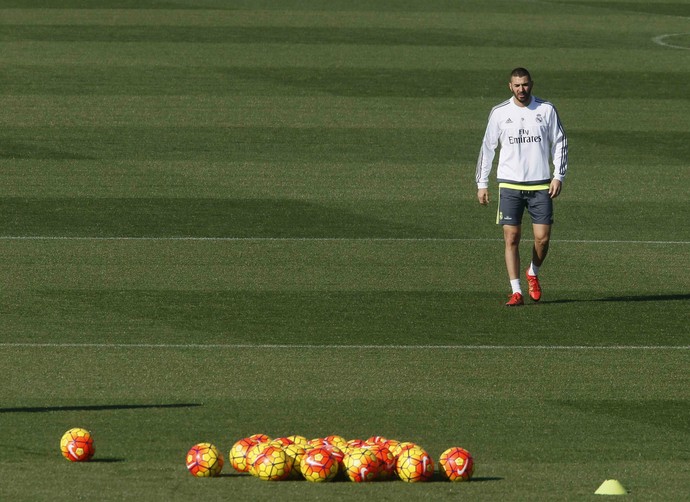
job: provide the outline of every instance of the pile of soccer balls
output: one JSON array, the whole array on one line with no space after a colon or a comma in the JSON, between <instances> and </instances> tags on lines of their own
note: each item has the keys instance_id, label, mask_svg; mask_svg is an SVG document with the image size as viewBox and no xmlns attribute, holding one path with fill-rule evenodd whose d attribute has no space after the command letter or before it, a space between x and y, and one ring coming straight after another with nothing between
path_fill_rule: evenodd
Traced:
<instances>
[{"instance_id":1,"label":"pile of soccer balls","mask_svg":"<svg viewBox=\"0 0 690 502\"><path fill-rule=\"evenodd\" d=\"M431 480L435 472L435 464L423 447L411 442L403 442L374 435L367 440L355 439L348 441L341 436L335 435L310 440L301 436L292 436L273 439L264 434L256 434L236 441L229 452L229 462L236 471L250 474L262 480L273 481L292 479L305 479L312 482L330 481L339 477L354 482L397 479L411 483ZM224 465L224 457L217 447L210 443L200 443L193 446L186 455L186 467L195 477L213 477L219 475ZM468 451L459 447L450 447L442 453L438 462L440 477L452 481L467 481L471 479L474 469L474 460ZM91 459L95 451L92 437L88 429L74 428L65 432L60 441L61 454L71 462L83 462Z\"/></svg>"},{"instance_id":2,"label":"pile of soccer balls","mask_svg":"<svg viewBox=\"0 0 690 502\"><path fill-rule=\"evenodd\" d=\"M411 442L402 442L377 436L364 440L358 439L348 440L336 435L309 440L301 436L291 436L272 439L263 434L256 434L237 441L229 451L229 462L236 471L249 473L262 480L273 481L302 478L312 482L330 481L340 477L355 482L365 482L398 478L403 481L412 483L430 480L434 476L435 468L432 458L421 446ZM197 477L216 477L223 469L224 459L217 447L209 443L199 443L190 449L186 457L186 465L190 472ZM469 481L473 475L474 461L469 452L459 447L450 447L442 453L438 462L440 475L449 481Z\"/></svg>"}]
</instances>

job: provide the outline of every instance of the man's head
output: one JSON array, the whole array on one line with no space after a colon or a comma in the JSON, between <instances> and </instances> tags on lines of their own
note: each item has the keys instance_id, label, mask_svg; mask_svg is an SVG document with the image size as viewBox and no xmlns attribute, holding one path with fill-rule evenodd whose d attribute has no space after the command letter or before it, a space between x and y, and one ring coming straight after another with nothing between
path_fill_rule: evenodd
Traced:
<instances>
[{"instance_id":1,"label":"man's head","mask_svg":"<svg viewBox=\"0 0 690 502\"><path fill-rule=\"evenodd\" d=\"M515 99L516 103L520 106L527 106L531 100L531 92L533 84L529 71L524 68L515 68L511 73L509 84L509 88Z\"/></svg>"}]
</instances>

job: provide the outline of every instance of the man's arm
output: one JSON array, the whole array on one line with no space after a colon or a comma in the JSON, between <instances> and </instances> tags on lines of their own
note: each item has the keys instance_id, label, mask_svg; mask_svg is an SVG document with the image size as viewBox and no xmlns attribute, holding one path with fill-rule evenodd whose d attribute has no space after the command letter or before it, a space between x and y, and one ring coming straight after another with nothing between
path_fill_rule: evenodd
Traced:
<instances>
[{"instance_id":1,"label":"man's arm","mask_svg":"<svg viewBox=\"0 0 690 502\"><path fill-rule=\"evenodd\" d=\"M553 179L562 182L565 177L568 167L568 146L567 137L557 112L553 107L553 118L551 126L552 143L551 154L554 166ZM560 191L560 185L558 191L553 197L557 196Z\"/></svg>"},{"instance_id":2,"label":"man's arm","mask_svg":"<svg viewBox=\"0 0 690 502\"><path fill-rule=\"evenodd\" d=\"M489 199L488 192L488 187L489 177L495 155L495 151L499 142L500 130L497 124L493 119L493 113L491 113L488 122L487 127L482 142L476 167L476 181L478 189L477 197L481 205L488 204Z\"/></svg>"}]
</instances>

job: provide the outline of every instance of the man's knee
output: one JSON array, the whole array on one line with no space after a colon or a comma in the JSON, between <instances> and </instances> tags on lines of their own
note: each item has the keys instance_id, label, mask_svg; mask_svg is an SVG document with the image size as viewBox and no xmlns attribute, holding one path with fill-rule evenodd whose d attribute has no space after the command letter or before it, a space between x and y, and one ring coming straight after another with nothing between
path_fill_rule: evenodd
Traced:
<instances>
[{"instance_id":1,"label":"man's knee","mask_svg":"<svg viewBox=\"0 0 690 502\"><path fill-rule=\"evenodd\" d=\"M515 246L519 245L521 236L521 230L519 226L508 225L504 225L504 239L506 246Z\"/></svg>"},{"instance_id":2,"label":"man's knee","mask_svg":"<svg viewBox=\"0 0 690 502\"><path fill-rule=\"evenodd\" d=\"M539 236L535 236L534 241L536 246L544 248L548 246L550 241L550 236L548 235L541 235Z\"/></svg>"},{"instance_id":3,"label":"man's knee","mask_svg":"<svg viewBox=\"0 0 690 502\"><path fill-rule=\"evenodd\" d=\"M545 247L549 245L551 230L550 226L546 225L535 225L533 228L534 240L535 246L540 247Z\"/></svg>"}]
</instances>

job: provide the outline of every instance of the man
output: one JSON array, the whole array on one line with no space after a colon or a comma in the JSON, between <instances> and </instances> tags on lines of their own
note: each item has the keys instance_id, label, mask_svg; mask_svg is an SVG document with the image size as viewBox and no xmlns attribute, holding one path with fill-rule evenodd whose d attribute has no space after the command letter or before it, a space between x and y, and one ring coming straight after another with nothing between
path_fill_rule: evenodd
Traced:
<instances>
[{"instance_id":1,"label":"man","mask_svg":"<svg viewBox=\"0 0 690 502\"><path fill-rule=\"evenodd\" d=\"M538 273L547 255L553 220L553 199L559 196L568 165L567 139L555 107L550 103L531 95L533 83L529 72L523 68L516 68L510 74L509 87L512 97L491 109L476 168L477 195L480 204L485 205L489 204L488 183L496 148L501 145L497 169L497 177L499 184L499 202L497 223L502 225L505 245L505 261L512 291L506 306L519 306L524 304L520 280L520 262L519 249L522 219L525 207L529 213L532 221L534 240L531 263L526 272L530 298L536 302L542 299ZM551 176L549 164L551 158L554 168Z\"/></svg>"}]
</instances>

